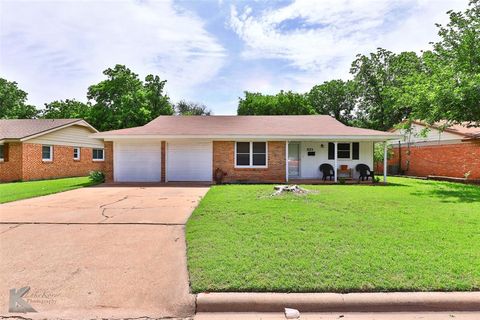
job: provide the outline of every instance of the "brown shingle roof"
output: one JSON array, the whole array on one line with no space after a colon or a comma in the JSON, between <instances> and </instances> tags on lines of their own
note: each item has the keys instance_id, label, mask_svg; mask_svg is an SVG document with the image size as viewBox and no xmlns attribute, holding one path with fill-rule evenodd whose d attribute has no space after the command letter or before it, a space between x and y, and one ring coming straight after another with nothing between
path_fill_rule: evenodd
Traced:
<instances>
[{"instance_id":1,"label":"brown shingle roof","mask_svg":"<svg viewBox=\"0 0 480 320\"><path fill-rule=\"evenodd\" d=\"M444 121L440 121L429 127L436 128L438 128L445 127L442 129L448 132L457 134L462 135L467 138L470 137L476 137L480 135L480 127L468 126L468 123L457 124L453 125L446 126L448 122ZM428 127L428 125L421 121L412 121L415 123L423 126Z\"/></svg>"},{"instance_id":2,"label":"brown shingle roof","mask_svg":"<svg viewBox=\"0 0 480 320\"><path fill-rule=\"evenodd\" d=\"M103 132L95 135L99 137L113 136L148 135L171 136L247 136L368 136L389 136L396 137L397 135L390 133L379 131L346 126L332 117L324 115L299 115L295 116L160 116L144 126L126 129Z\"/></svg>"},{"instance_id":3,"label":"brown shingle roof","mask_svg":"<svg viewBox=\"0 0 480 320\"><path fill-rule=\"evenodd\" d=\"M11 139L21 139L44 132L76 122L83 121L80 119L7 119L0 119L0 140Z\"/></svg>"}]
</instances>

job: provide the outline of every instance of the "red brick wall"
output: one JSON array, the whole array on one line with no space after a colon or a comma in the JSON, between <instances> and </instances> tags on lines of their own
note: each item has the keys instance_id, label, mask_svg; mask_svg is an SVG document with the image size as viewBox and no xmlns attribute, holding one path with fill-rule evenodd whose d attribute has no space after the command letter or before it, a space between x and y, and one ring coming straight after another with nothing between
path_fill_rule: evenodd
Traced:
<instances>
[{"instance_id":1,"label":"red brick wall","mask_svg":"<svg viewBox=\"0 0 480 320\"><path fill-rule=\"evenodd\" d=\"M4 162L0 162L0 182L18 181L22 179L22 143L9 143L4 145L5 158L6 158Z\"/></svg>"},{"instance_id":2,"label":"red brick wall","mask_svg":"<svg viewBox=\"0 0 480 320\"><path fill-rule=\"evenodd\" d=\"M480 179L480 143L461 143L459 144L431 145L429 146L410 146L410 154L408 154L406 145L401 147L401 167L405 172L406 175L419 176L426 176L431 175L464 178L466 173L470 171L469 179ZM394 156L388 162L389 165L398 165L399 161L398 146L394 148ZM378 164L378 169L383 171L383 165Z\"/></svg>"},{"instance_id":3,"label":"red brick wall","mask_svg":"<svg viewBox=\"0 0 480 320\"><path fill-rule=\"evenodd\" d=\"M105 160L103 170L105 177L106 182L113 182L113 173L114 167L113 163L114 159L113 142L111 141L105 141L104 144L104 154Z\"/></svg>"},{"instance_id":4,"label":"red brick wall","mask_svg":"<svg viewBox=\"0 0 480 320\"><path fill-rule=\"evenodd\" d=\"M42 144L23 143L23 171L22 180L31 180L57 178L63 177L86 176L92 170L104 171L104 161L92 161L92 148L81 148L81 153L80 160L73 160L73 147L54 145L53 148L53 161L50 162L42 161Z\"/></svg>"},{"instance_id":5,"label":"red brick wall","mask_svg":"<svg viewBox=\"0 0 480 320\"><path fill-rule=\"evenodd\" d=\"M224 177L224 182L257 182L274 183L285 182L286 164L285 160L286 158L285 141L268 141L268 168L235 168L234 141L213 141L213 174L218 167L228 174Z\"/></svg>"}]
</instances>

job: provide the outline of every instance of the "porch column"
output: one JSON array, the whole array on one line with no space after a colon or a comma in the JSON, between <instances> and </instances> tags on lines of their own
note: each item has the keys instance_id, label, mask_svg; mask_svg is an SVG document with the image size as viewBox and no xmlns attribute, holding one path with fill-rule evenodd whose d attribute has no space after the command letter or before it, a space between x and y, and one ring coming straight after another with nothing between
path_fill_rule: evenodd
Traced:
<instances>
[{"instance_id":1,"label":"porch column","mask_svg":"<svg viewBox=\"0 0 480 320\"><path fill-rule=\"evenodd\" d=\"M285 144L285 154L286 152L285 158L286 164L285 179L288 184L289 177L288 176L289 168L288 161L289 155L288 157L289 149L289 141L286 141Z\"/></svg>"},{"instance_id":2,"label":"porch column","mask_svg":"<svg viewBox=\"0 0 480 320\"><path fill-rule=\"evenodd\" d=\"M337 148L338 142L334 142L334 181L337 182L338 182L337 172L338 160L338 155Z\"/></svg>"},{"instance_id":3,"label":"porch column","mask_svg":"<svg viewBox=\"0 0 480 320\"><path fill-rule=\"evenodd\" d=\"M385 141L384 144L384 161L383 176L383 180L385 184L387 181L387 163L388 161L387 156L388 150L387 141Z\"/></svg>"}]
</instances>

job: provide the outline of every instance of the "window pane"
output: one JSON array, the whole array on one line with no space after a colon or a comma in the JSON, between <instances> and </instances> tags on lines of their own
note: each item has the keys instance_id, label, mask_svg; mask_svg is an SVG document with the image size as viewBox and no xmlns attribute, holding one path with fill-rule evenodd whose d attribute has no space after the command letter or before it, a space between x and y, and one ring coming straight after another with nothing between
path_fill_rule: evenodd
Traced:
<instances>
[{"instance_id":1,"label":"window pane","mask_svg":"<svg viewBox=\"0 0 480 320\"><path fill-rule=\"evenodd\" d=\"M341 150L345 151L349 151L350 149L350 144L348 143L338 143L338 150L341 151Z\"/></svg>"},{"instance_id":2,"label":"window pane","mask_svg":"<svg viewBox=\"0 0 480 320\"><path fill-rule=\"evenodd\" d=\"M51 157L51 147L49 146L42 146L42 159L50 159Z\"/></svg>"},{"instance_id":3,"label":"window pane","mask_svg":"<svg viewBox=\"0 0 480 320\"><path fill-rule=\"evenodd\" d=\"M103 154L104 150L102 149L93 149L93 159L98 160L103 160Z\"/></svg>"},{"instance_id":4,"label":"window pane","mask_svg":"<svg viewBox=\"0 0 480 320\"><path fill-rule=\"evenodd\" d=\"M260 166L265 166L266 164L266 155L264 154L253 154L253 165Z\"/></svg>"},{"instance_id":5,"label":"window pane","mask_svg":"<svg viewBox=\"0 0 480 320\"><path fill-rule=\"evenodd\" d=\"M237 154L237 165L239 166L243 165L247 166L250 165L249 160L249 154Z\"/></svg>"},{"instance_id":6,"label":"window pane","mask_svg":"<svg viewBox=\"0 0 480 320\"><path fill-rule=\"evenodd\" d=\"M346 159L350 158L350 152L348 151L343 151L339 150L338 153L338 158L342 159L343 157L343 159L348 158Z\"/></svg>"},{"instance_id":7,"label":"window pane","mask_svg":"<svg viewBox=\"0 0 480 320\"><path fill-rule=\"evenodd\" d=\"M3 159L4 157L4 145L0 145L0 159Z\"/></svg>"},{"instance_id":8,"label":"window pane","mask_svg":"<svg viewBox=\"0 0 480 320\"><path fill-rule=\"evenodd\" d=\"M266 143L264 142L253 142L253 153L266 153Z\"/></svg>"},{"instance_id":9,"label":"window pane","mask_svg":"<svg viewBox=\"0 0 480 320\"><path fill-rule=\"evenodd\" d=\"M249 153L250 151L250 143L248 142L237 142L237 153Z\"/></svg>"}]
</instances>

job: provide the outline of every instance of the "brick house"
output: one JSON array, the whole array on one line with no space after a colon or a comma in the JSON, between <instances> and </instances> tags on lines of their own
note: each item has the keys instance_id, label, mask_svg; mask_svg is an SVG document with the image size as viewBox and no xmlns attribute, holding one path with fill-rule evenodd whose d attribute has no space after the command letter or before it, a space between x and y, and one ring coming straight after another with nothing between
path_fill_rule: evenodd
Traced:
<instances>
[{"instance_id":1,"label":"brick house","mask_svg":"<svg viewBox=\"0 0 480 320\"><path fill-rule=\"evenodd\" d=\"M397 134L346 126L330 116L318 115L307 116L160 116L144 126L93 134L92 137L104 139L107 155L112 154L105 163L106 181L127 182L212 181L220 174L225 182L263 182L310 181L323 178L318 166L325 163L331 165L333 182L343 176L347 179L356 179L359 175L354 169L357 164L364 164L373 169L373 151L374 143L401 138Z\"/></svg>"},{"instance_id":2,"label":"brick house","mask_svg":"<svg viewBox=\"0 0 480 320\"><path fill-rule=\"evenodd\" d=\"M98 131L85 121L80 119L13 119L11 120L0 120L0 182L33 180L79 176L86 176L92 170L104 170L105 156L103 140L89 137Z\"/></svg>"},{"instance_id":3,"label":"brick house","mask_svg":"<svg viewBox=\"0 0 480 320\"><path fill-rule=\"evenodd\" d=\"M435 125L430 127L419 121L413 122L411 130L397 129L392 129L391 132L402 135L402 139L389 141L393 145L394 156L388 161L389 171L393 173L401 173L413 176L436 176L475 179L480 179L480 128L476 127L468 127L465 125L455 125L445 128L440 127L442 124ZM379 168L381 171L382 167L380 164Z\"/></svg>"}]
</instances>

